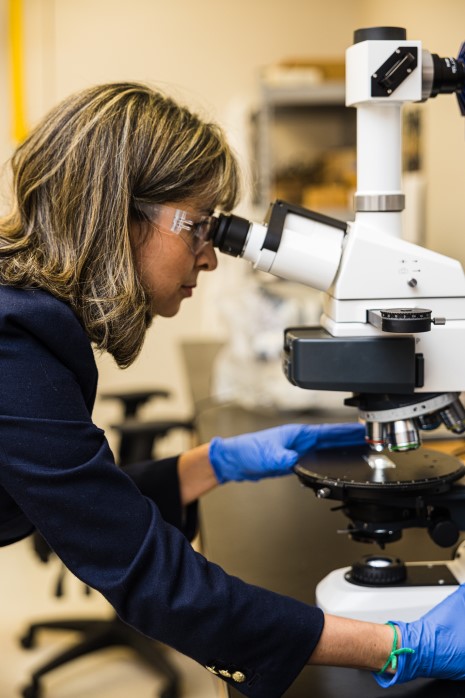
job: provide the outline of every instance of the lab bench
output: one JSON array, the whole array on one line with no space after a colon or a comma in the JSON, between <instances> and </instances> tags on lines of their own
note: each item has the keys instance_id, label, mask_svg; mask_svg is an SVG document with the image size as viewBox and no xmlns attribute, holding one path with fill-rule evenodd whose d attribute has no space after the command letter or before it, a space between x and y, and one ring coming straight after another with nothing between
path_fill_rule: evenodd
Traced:
<instances>
[{"instance_id":1,"label":"lab bench","mask_svg":"<svg viewBox=\"0 0 465 698\"><path fill-rule=\"evenodd\" d=\"M344 534L348 521L341 512L333 510L339 503L317 499L311 490L302 486L294 474L287 477L264 480L254 483L232 483L214 490L203 498L201 504L202 541L205 554L228 572L249 582L309 603L314 603L316 584L327 574L336 568L349 566L363 555L378 551L374 546L353 542ZM376 698L387 696L398 698L465 698L465 682L419 680L386 690L379 687L369 673L356 670L312 666L305 668L285 694L285 698ZM237 405L212 405L198 414L198 428L201 441L205 441L216 435L225 437L266 428L291 421L328 422L348 421L356 416L347 408L329 411L309 411L304 414L276 413L267 410L257 411L245 409ZM442 549L435 545L424 530L405 530L401 540L388 546L388 554L397 556L406 561L450 559L452 549ZM229 688L229 698L237 698L241 695L233 688Z\"/></svg>"}]
</instances>

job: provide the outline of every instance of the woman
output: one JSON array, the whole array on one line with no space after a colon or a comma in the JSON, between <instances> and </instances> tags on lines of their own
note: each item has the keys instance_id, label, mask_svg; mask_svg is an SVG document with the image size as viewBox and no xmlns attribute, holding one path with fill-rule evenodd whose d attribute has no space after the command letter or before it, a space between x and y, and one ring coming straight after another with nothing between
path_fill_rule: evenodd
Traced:
<instances>
[{"instance_id":1,"label":"woman","mask_svg":"<svg viewBox=\"0 0 465 698\"><path fill-rule=\"evenodd\" d=\"M378 679L383 685L424 675L464 677L465 644L454 625L462 616L463 594L461 589L423 621L391 627L326 617L316 608L243 583L194 552L188 541L195 529L195 501L218 483L286 474L302 454L313 448L360 443L363 437L361 425L293 425L204 444L175 458L134 467L126 474L116 467L102 431L92 424L91 414L98 381L91 345L110 353L121 368L130 365L138 354L153 316L175 316L182 301L193 294L200 272L216 268L216 259L210 238L214 208L232 209L238 196L238 168L219 128L204 122L163 95L139 84L114 84L87 89L58 105L13 155L15 207L0 224L0 354L3 388L0 395L0 533L3 544L15 542L37 528L71 571L106 597L122 618L142 632L180 650L237 687L244 695L267 698L280 697L308 661L383 670ZM448 630L435 636L438 619ZM411 643L416 655L401 654ZM442 642L448 642L447 670Z\"/></svg>"}]
</instances>

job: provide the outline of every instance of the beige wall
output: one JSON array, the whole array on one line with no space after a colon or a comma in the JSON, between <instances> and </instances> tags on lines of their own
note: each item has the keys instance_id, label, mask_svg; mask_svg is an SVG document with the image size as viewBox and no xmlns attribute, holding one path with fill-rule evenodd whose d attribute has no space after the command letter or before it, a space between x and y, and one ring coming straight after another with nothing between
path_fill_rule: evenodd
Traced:
<instances>
[{"instance_id":1,"label":"beige wall","mask_svg":"<svg viewBox=\"0 0 465 698\"><path fill-rule=\"evenodd\" d=\"M342 57L356 27L378 24L407 26L409 37L422 40L426 48L444 55L455 55L463 37L460 32L465 26L465 3L461 0L445 0L439 5L428 0L392 1L388 4L374 0L332 0L329 4L305 0L231 0L222 2L217 0L130 0L23 0L26 37L26 68L29 119L32 124L55 102L76 89L98 82L125 79L145 80L160 85L172 94L221 122L227 129L239 152L244 153L244 116L257 97L257 77L262 66L293 56ZM461 241L460 232L464 226L465 208L461 204L465 167L464 122L458 116L455 100L449 97L426 104L426 166L428 177L428 244L433 248L465 260L465 243ZM196 298L185 304L180 314L173 320L157 320L148 337L142 356L137 365L124 372L116 370L108 358L99 359L102 389L148 384L171 386L178 395L171 408L177 414L190 411L188 391L179 357L179 339L217 332L208 320L211 316L204 284ZM7 23L7 0L0 0L0 98L3 105L0 127L0 156L3 161L11 151L8 92ZM113 410L99 406L97 417L106 422L117 416Z\"/></svg>"}]
</instances>

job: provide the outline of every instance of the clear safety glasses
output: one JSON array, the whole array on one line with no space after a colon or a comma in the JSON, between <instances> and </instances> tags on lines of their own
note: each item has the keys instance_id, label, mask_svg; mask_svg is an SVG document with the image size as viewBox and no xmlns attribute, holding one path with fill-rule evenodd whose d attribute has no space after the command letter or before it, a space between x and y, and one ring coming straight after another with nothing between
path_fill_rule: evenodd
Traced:
<instances>
[{"instance_id":1,"label":"clear safety glasses","mask_svg":"<svg viewBox=\"0 0 465 698\"><path fill-rule=\"evenodd\" d=\"M214 216L197 216L184 210L160 204L145 204L139 203L136 208L143 213L151 223L157 227L161 232L166 232L178 235L189 248L193 255L197 256L206 245L212 240L218 219Z\"/></svg>"}]
</instances>

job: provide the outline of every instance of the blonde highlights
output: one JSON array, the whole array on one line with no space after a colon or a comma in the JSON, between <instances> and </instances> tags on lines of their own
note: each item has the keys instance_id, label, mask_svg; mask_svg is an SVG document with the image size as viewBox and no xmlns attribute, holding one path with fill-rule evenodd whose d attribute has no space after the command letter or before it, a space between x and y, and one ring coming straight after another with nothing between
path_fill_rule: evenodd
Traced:
<instances>
[{"instance_id":1,"label":"blonde highlights","mask_svg":"<svg viewBox=\"0 0 465 698\"><path fill-rule=\"evenodd\" d=\"M11 213L0 221L0 284L43 288L71 305L96 348L110 352L121 367L130 365L139 353L151 318L149 298L139 279L135 265L130 232L131 216L139 203L159 203L196 199L207 202L209 206L231 210L238 198L239 180L237 163L220 129L214 124L207 123L163 94L139 83L116 83L89 88L65 100L50 113L17 150L12 159L15 205Z\"/></svg>"}]
</instances>

